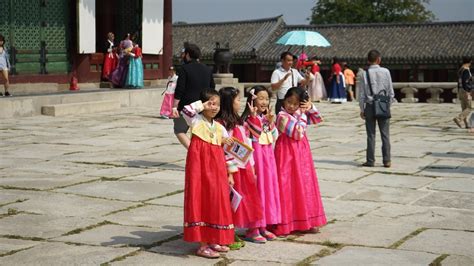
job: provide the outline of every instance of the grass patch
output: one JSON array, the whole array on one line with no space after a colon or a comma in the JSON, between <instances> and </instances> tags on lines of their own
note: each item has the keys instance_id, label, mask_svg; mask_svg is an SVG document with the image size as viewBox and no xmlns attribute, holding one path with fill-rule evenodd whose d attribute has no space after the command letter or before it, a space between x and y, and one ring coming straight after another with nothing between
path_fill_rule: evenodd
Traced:
<instances>
[{"instance_id":1,"label":"grass patch","mask_svg":"<svg viewBox=\"0 0 474 266\"><path fill-rule=\"evenodd\" d=\"M106 265L110 265L110 263L121 261L125 260L126 258L138 255L141 250L137 250L132 252L115 258L109 262L101 264L101 266L104 265L104 266Z\"/></svg>"},{"instance_id":2,"label":"grass patch","mask_svg":"<svg viewBox=\"0 0 474 266\"><path fill-rule=\"evenodd\" d=\"M423 227L418 229L401 239L390 246L388 247L391 249L395 249L402 245L403 243L417 235L424 231L428 229L428 228Z\"/></svg>"},{"instance_id":3,"label":"grass patch","mask_svg":"<svg viewBox=\"0 0 474 266\"><path fill-rule=\"evenodd\" d=\"M128 207L128 208L118 210L114 211L111 212L104 215L105 216L106 216L122 212L127 211L128 211L142 207L146 206L148 204L141 203L140 204Z\"/></svg>"},{"instance_id":4,"label":"grass patch","mask_svg":"<svg viewBox=\"0 0 474 266\"><path fill-rule=\"evenodd\" d=\"M429 266L441 266L441 262L447 257L450 255L448 254L443 254L441 255L434 260L434 261L429 264Z\"/></svg>"},{"instance_id":5,"label":"grass patch","mask_svg":"<svg viewBox=\"0 0 474 266\"><path fill-rule=\"evenodd\" d=\"M25 240L36 241L42 241L42 242L46 241L46 239L38 237L27 237L15 235L0 235L0 237L11 239Z\"/></svg>"},{"instance_id":6,"label":"grass patch","mask_svg":"<svg viewBox=\"0 0 474 266\"><path fill-rule=\"evenodd\" d=\"M308 257L301 261L296 264L297 266L301 266L308 265L312 262L318 259L329 255L333 253L332 251L326 248L323 248L321 251L315 254Z\"/></svg>"},{"instance_id":7,"label":"grass patch","mask_svg":"<svg viewBox=\"0 0 474 266\"><path fill-rule=\"evenodd\" d=\"M61 236L67 236L81 233L82 232L96 228L102 226L110 224L114 224L112 222L108 221L104 221L97 224L82 228L75 229L64 234Z\"/></svg>"},{"instance_id":8,"label":"grass patch","mask_svg":"<svg viewBox=\"0 0 474 266\"><path fill-rule=\"evenodd\" d=\"M342 244L333 242L329 240L326 240L323 242L319 244L321 245L337 249L341 248L345 245Z\"/></svg>"}]
</instances>

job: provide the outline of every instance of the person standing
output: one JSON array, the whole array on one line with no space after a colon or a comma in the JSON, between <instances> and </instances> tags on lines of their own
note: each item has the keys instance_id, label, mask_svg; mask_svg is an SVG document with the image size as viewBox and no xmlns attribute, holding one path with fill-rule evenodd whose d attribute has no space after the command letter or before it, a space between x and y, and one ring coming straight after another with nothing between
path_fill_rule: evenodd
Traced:
<instances>
[{"instance_id":1,"label":"person standing","mask_svg":"<svg viewBox=\"0 0 474 266\"><path fill-rule=\"evenodd\" d=\"M332 74L329 91L329 98L328 100L332 103L340 103L345 102L347 101L346 97L345 88L344 74L343 76L341 65L340 66L339 61L335 56L332 61L331 74Z\"/></svg>"},{"instance_id":2,"label":"person standing","mask_svg":"<svg viewBox=\"0 0 474 266\"><path fill-rule=\"evenodd\" d=\"M277 91L277 100L275 108L275 113L278 114L281 108L285 94L291 87L295 87L299 84L302 86L308 85L310 77L308 73L303 77L297 70L292 68L293 64L294 57L291 52L286 51L280 55L281 63L282 63L281 67L273 71L271 78L271 87L273 91Z\"/></svg>"},{"instance_id":3,"label":"person standing","mask_svg":"<svg viewBox=\"0 0 474 266\"><path fill-rule=\"evenodd\" d=\"M349 96L349 101L353 101L354 99L354 93L353 93L355 82L355 76L354 72L350 69L348 64L345 62L343 62L343 71L345 82L345 89Z\"/></svg>"},{"instance_id":4,"label":"person standing","mask_svg":"<svg viewBox=\"0 0 474 266\"><path fill-rule=\"evenodd\" d=\"M102 79L106 81L108 81L111 73L114 71L118 64L118 55L116 51L117 47L114 41L115 37L114 33L110 32L107 35L107 40L104 47L105 48L104 59L102 74Z\"/></svg>"},{"instance_id":5,"label":"person standing","mask_svg":"<svg viewBox=\"0 0 474 266\"><path fill-rule=\"evenodd\" d=\"M376 95L385 90L386 95L390 97L392 103L394 99L394 91L391 76L389 70L380 66L381 60L381 55L379 51L375 50L371 50L368 54L368 60L369 66L363 76L365 77L361 81L361 85L359 98L360 112L361 118L365 120L367 139L366 162L362 164L362 166L369 167L373 167L375 163L375 146L376 124L377 122L379 128L382 140L382 147L383 163L384 167L391 167L391 156L390 151L391 149L389 128L390 118L376 118L375 115L374 99L373 95Z\"/></svg>"},{"instance_id":6,"label":"person standing","mask_svg":"<svg viewBox=\"0 0 474 266\"><path fill-rule=\"evenodd\" d=\"M465 57L463 60L463 64L458 72L458 93L461 105L462 112L456 117L452 119L460 129L461 127L461 121L465 122L464 123L466 128L471 128L473 124L469 125L468 120L469 115L471 112L471 101L474 96L474 92L472 89L473 85L472 84L472 75L470 71L470 67L473 60L469 57ZM471 97L471 99L468 98Z\"/></svg>"},{"instance_id":7,"label":"person standing","mask_svg":"<svg viewBox=\"0 0 474 266\"><path fill-rule=\"evenodd\" d=\"M168 81L167 83L166 90L162 93L165 95L163 99L160 111L160 116L165 119L168 119L172 114L172 109L174 102L174 95L177 83L178 77L176 74L176 69L172 66L170 66L169 71Z\"/></svg>"},{"instance_id":8,"label":"person standing","mask_svg":"<svg viewBox=\"0 0 474 266\"><path fill-rule=\"evenodd\" d=\"M5 44L5 40L4 36L0 34L0 70L2 74L2 76L5 81L4 85L5 91L5 96L11 96L10 92L9 91L9 73L10 65L8 52L4 46ZM0 92L0 96L3 96L3 93Z\"/></svg>"},{"instance_id":9,"label":"person standing","mask_svg":"<svg viewBox=\"0 0 474 266\"><path fill-rule=\"evenodd\" d=\"M215 83L212 74L212 69L198 61L201 55L201 49L196 45L188 42L184 52L184 60L186 64L182 65L178 72L178 79L174 97L173 111L174 125L174 132L181 144L187 149L189 148L190 140L186 133L188 132L189 127L183 117L180 113L186 105L188 105L198 100L201 92L206 89L215 89Z\"/></svg>"}]
</instances>

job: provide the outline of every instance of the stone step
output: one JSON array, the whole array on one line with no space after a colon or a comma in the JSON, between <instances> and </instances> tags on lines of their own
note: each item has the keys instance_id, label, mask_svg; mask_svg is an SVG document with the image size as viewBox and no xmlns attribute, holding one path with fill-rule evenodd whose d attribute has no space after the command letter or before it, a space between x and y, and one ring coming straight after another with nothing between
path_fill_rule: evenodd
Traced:
<instances>
[{"instance_id":1,"label":"stone step","mask_svg":"<svg viewBox=\"0 0 474 266\"><path fill-rule=\"evenodd\" d=\"M120 108L120 102L116 101L110 101L107 100L103 101L94 101L74 103L70 103L49 105L42 106L41 111L43 115L52 116L65 116L70 115L85 114L101 112L115 110Z\"/></svg>"}]
</instances>

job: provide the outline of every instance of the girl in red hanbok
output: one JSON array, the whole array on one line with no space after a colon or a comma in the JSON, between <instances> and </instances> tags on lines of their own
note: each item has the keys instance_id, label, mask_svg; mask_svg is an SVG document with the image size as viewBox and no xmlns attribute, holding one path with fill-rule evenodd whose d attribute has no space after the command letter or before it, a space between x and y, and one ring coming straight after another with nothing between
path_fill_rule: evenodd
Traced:
<instances>
[{"instance_id":1,"label":"girl in red hanbok","mask_svg":"<svg viewBox=\"0 0 474 266\"><path fill-rule=\"evenodd\" d=\"M234 225L240 228L248 228L246 239L256 240L252 242L266 242L266 239L259 234L257 223L262 220L263 216L261 201L257 187L257 183L253 168L254 162L252 156L247 162L243 162L238 159L232 157L232 155L228 155L227 158L231 159L236 171L233 173L234 189L242 196L242 200L236 211L233 213ZM235 138L251 147L252 145L249 135L249 130L257 128L261 128L261 123L257 117L257 108L251 103L249 103L250 113L246 122L243 122L239 114L241 97L238 89L231 87L224 87L219 92L221 99L221 108L220 112L217 116L217 120L224 125L229 135ZM253 130L254 135L258 137L261 132ZM241 241L237 236L236 243Z\"/></svg>"},{"instance_id":2,"label":"girl in red hanbok","mask_svg":"<svg viewBox=\"0 0 474 266\"><path fill-rule=\"evenodd\" d=\"M184 107L182 114L191 129L192 136L186 159L185 176L184 223L184 240L190 242L200 242L200 247L197 251L196 255L208 258L217 258L221 256L218 252L228 252L230 247L224 246L234 243L234 228L230 200L230 188L229 183L233 183L232 175L228 174L226 164L230 166L231 162L226 163L222 144L232 144L232 138L229 137L225 128L214 120L220 109L220 98L217 91L210 89L203 91L200 96L200 100Z\"/></svg>"},{"instance_id":3,"label":"girl in red hanbok","mask_svg":"<svg viewBox=\"0 0 474 266\"><path fill-rule=\"evenodd\" d=\"M111 32L109 32L107 36L107 41L105 45L105 52L104 59L102 76L103 80L109 80L109 78L110 74L114 71L118 64L118 55L116 50L116 46L114 41L115 35Z\"/></svg>"},{"instance_id":4,"label":"girl in red hanbok","mask_svg":"<svg viewBox=\"0 0 474 266\"><path fill-rule=\"evenodd\" d=\"M317 177L309 143L306 134L307 125L319 123L322 119L319 112L311 102L307 93L303 88L294 87L289 89L284 98L283 108L278 115L276 125L280 134L275 146L275 154L281 194L280 193L282 220L281 223L273 227L273 232L278 235L287 235L294 231L309 231L317 232L317 228L327 223L320 194Z\"/></svg>"}]
</instances>

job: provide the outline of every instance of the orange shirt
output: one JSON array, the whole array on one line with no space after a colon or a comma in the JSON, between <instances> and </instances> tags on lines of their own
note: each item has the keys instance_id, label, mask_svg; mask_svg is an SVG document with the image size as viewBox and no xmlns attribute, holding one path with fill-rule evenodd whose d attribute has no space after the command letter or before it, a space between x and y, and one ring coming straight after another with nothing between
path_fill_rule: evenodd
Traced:
<instances>
[{"instance_id":1,"label":"orange shirt","mask_svg":"<svg viewBox=\"0 0 474 266\"><path fill-rule=\"evenodd\" d=\"M355 79L355 75L353 71L350 69L348 68L344 70L345 83L349 85L353 85L355 84L354 79Z\"/></svg>"}]
</instances>

